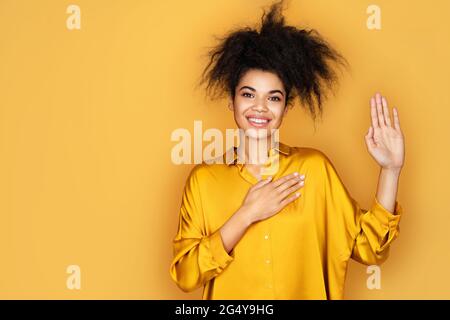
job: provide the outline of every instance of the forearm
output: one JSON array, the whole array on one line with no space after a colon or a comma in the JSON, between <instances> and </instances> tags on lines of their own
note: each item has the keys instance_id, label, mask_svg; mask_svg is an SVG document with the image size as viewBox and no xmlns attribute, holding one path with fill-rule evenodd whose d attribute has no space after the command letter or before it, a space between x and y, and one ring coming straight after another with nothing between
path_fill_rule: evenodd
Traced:
<instances>
[{"instance_id":1,"label":"forearm","mask_svg":"<svg viewBox=\"0 0 450 320\"><path fill-rule=\"evenodd\" d=\"M221 228L220 231L225 250L229 253L243 236L248 228L252 223L250 217L245 210L246 209L242 207L232 215L224 224Z\"/></svg>"},{"instance_id":2,"label":"forearm","mask_svg":"<svg viewBox=\"0 0 450 320\"><path fill-rule=\"evenodd\" d=\"M379 203L385 208L389 211L393 213L395 208L396 196L397 198L398 183L401 169L387 169L381 168L380 171L376 196Z\"/></svg>"}]
</instances>

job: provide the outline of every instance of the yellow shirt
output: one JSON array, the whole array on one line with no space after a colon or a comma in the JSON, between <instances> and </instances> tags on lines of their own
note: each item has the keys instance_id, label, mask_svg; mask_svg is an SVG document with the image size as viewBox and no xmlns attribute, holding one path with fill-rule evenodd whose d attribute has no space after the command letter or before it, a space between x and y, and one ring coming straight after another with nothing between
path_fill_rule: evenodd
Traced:
<instances>
[{"instance_id":1,"label":"yellow shirt","mask_svg":"<svg viewBox=\"0 0 450 320\"><path fill-rule=\"evenodd\" d=\"M170 276L185 293L204 286L202 299L343 299L344 285L348 260L352 258L366 265L381 264L388 256L391 242L398 236L402 208L396 200L394 213L387 211L374 197L371 209L365 210L351 197L327 156L317 149L305 147L292 147L280 142L278 149L272 148L269 155L278 154L278 172L273 175L273 180L296 171L306 176L304 187L300 189L301 196L274 216L251 225L229 254L224 248L219 229L241 205L250 186L258 181L237 158L237 147L230 149L234 161L221 164L208 164L204 162L195 166L187 179L182 200L177 233L173 241L174 257L170 267Z\"/></svg>"}]
</instances>

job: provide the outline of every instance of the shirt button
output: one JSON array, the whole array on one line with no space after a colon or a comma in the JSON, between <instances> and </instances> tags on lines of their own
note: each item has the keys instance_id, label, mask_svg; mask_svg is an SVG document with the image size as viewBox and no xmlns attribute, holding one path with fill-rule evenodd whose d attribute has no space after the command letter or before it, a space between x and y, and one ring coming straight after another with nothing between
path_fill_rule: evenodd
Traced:
<instances>
[{"instance_id":1,"label":"shirt button","mask_svg":"<svg viewBox=\"0 0 450 320\"><path fill-rule=\"evenodd\" d=\"M268 259L266 261L267 264L270 264L271 261Z\"/></svg>"},{"instance_id":2,"label":"shirt button","mask_svg":"<svg viewBox=\"0 0 450 320\"><path fill-rule=\"evenodd\" d=\"M269 284L266 286L270 289L273 287L271 286L273 285Z\"/></svg>"},{"instance_id":3,"label":"shirt button","mask_svg":"<svg viewBox=\"0 0 450 320\"><path fill-rule=\"evenodd\" d=\"M270 239L269 238L269 235L265 235L264 238L266 240Z\"/></svg>"}]
</instances>

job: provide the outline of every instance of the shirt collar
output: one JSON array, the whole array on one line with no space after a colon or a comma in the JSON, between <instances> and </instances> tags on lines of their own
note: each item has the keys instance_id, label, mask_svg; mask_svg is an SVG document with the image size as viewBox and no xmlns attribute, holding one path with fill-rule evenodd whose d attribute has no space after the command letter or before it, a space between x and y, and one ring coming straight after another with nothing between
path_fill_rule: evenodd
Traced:
<instances>
[{"instance_id":1,"label":"shirt collar","mask_svg":"<svg viewBox=\"0 0 450 320\"><path fill-rule=\"evenodd\" d=\"M234 147L229 149L223 156L223 162L229 166L229 165L236 164L236 161L238 157L238 153L237 151L238 147ZM290 155L291 151L291 147L288 145L281 142L279 142L277 147L272 147L269 151L269 155L273 154L274 151L277 151L285 155ZM227 163L227 161L227 154L229 159Z\"/></svg>"}]
</instances>

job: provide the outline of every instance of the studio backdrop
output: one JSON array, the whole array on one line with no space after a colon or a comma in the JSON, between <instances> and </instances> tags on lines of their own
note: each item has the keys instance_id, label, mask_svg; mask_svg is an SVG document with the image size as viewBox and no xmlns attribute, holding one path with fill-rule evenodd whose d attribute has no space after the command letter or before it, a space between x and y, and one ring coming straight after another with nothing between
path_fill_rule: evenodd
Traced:
<instances>
[{"instance_id":1,"label":"studio backdrop","mask_svg":"<svg viewBox=\"0 0 450 320\"><path fill-rule=\"evenodd\" d=\"M173 160L174 132L183 129L192 135L192 144L208 144L203 135L211 127L223 131L236 126L225 99L211 100L197 83L207 60L205 54L225 32L235 27L258 26L262 12L272 1L213 0L170 1L142 0L38 0L0 0L0 299L200 299L202 289L186 294L170 279L169 266L173 256L172 240L176 233L183 187L194 163L178 163ZM346 299L450 299L450 204L449 200L450 162L450 97L448 93L450 68L450 2L446 0L372 0L294 0L284 14L289 24L316 29L349 61L350 69L339 74L339 87L324 105L323 121L315 124L297 101L285 120L280 140L294 146L318 148L330 157L352 196L365 208L371 207L379 169L367 152L364 137L370 124L369 99L378 89L387 97L391 106L398 108L405 140L406 161L402 171L397 198L404 208L399 237L392 245L389 259L376 270L353 261L349 264L345 292ZM380 280L376 286L371 285L375 270Z\"/></svg>"}]
</instances>

